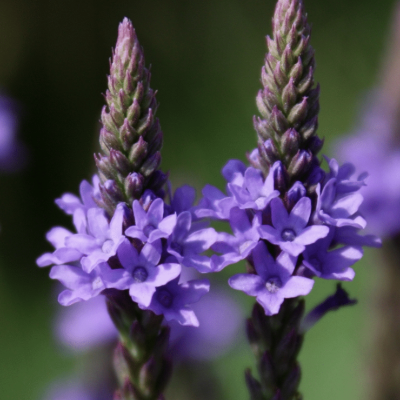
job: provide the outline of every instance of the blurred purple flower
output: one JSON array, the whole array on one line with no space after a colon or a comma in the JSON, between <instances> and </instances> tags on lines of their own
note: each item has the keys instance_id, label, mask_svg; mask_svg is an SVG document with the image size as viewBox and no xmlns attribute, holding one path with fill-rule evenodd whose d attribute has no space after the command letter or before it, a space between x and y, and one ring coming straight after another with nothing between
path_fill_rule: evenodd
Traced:
<instances>
[{"instance_id":1,"label":"blurred purple flower","mask_svg":"<svg viewBox=\"0 0 400 400\"><path fill-rule=\"evenodd\" d=\"M11 172L20 170L27 164L27 150L24 144L18 139L17 135L19 111L19 105L13 100L3 95L0 95L0 171L5 172Z\"/></svg>"},{"instance_id":2,"label":"blurred purple flower","mask_svg":"<svg viewBox=\"0 0 400 400\"><path fill-rule=\"evenodd\" d=\"M199 327L187 326L183 326L174 321L170 321L171 331L171 351L173 359L186 360L209 360L216 359L231 348L233 344L237 341L242 329L243 311L239 304L235 301L231 293L215 285L210 293L199 302L192 305L200 324Z\"/></svg>"},{"instance_id":3,"label":"blurred purple flower","mask_svg":"<svg viewBox=\"0 0 400 400\"><path fill-rule=\"evenodd\" d=\"M109 387L105 387L102 383L95 388L88 385L79 379L74 378L70 378L69 380L58 381L52 384L44 397L44 400L110 400L112 397L112 392Z\"/></svg>"},{"instance_id":4,"label":"blurred purple flower","mask_svg":"<svg viewBox=\"0 0 400 400\"><path fill-rule=\"evenodd\" d=\"M77 351L84 351L89 350L95 347L100 346L117 339L117 331L108 314L105 302L105 297L98 296L88 301L77 303L70 307L62 308L59 312L55 324L55 333L58 340L68 348Z\"/></svg>"},{"instance_id":5,"label":"blurred purple flower","mask_svg":"<svg viewBox=\"0 0 400 400\"><path fill-rule=\"evenodd\" d=\"M369 175L367 181L367 185L361 188L361 192L364 198L364 202L360 207L360 211L368 220L368 230L383 236L394 235L400 231L400 179L396 179L400 174L400 148L396 142L397 118L397 111L384 92L374 91L371 95L363 109L358 123L351 135L342 139L337 145L337 153L340 159L350 158L358 170L368 170Z\"/></svg>"}]
</instances>

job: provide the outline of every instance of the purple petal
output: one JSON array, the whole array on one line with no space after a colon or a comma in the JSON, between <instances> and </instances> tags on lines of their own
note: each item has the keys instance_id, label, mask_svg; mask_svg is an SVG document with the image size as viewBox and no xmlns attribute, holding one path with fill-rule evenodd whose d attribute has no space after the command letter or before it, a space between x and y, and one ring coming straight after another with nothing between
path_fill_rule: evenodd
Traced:
<instances>
[{"instance_id":1,"label":"purple petal","mask_svg":"<svg viewBox=\"0 0 400 400\"><path fill-rule=\"evenodd\" d=\"M180 264L172 263L164 263L166 264L161 264L156 267L155 266L156 272L152 281L152 283L155 287L161 286L166 284L177 277L178 277L181 272L181 268Z\"/></svg>"},{"instance_id":2,"label":"purple petal","mask_svg":"<svg viewBox=\"0 0 400 400\"><path fill-rule=\"evenodd\" d=\"M80 193L81 198L85 207L90 208L98 207L97 206L97 205L93 199L93 187L85 180L83 180L80 185L79 191Z\"/></svg>"},{"instance_id":3,"label":"purple petal","mask_svg":"<svg viewBox=\"0 0 400 400\"><path fill-rule=\"evenodd\" d=\"M81 253L85 254L89 254L95 250L99 248L99 246L95 238L92 236L87 235L83 234L76 234L66 238L66 245L80 251Z\"/></svg>"},{"instance_id":4,"label":"purple petal","mask_svg":"<svg viewBox=\"0 0 400 400\"><path fill-rule=\"evenodd\" d=\"M143 208L138 200L134 200L132 205L133 213L134 213L135 223L138 228L143 229L146 225L147 219L147 215Z\"/></svg>"},{"instance_id":5,"label":"purple petal","mask_svg":"<svg viewBox=\"0 0 400 400\"><path fill-rule=\"evenodd\" d=\"M229 285L234 289L242 291L248 295L252 296L256 296L264 286L264 281L260 276L251 274L237 274L233 276L228 280Z\"/></svg>"},{"instance_id":6,"label":"purple petal","mask_svg":"<svg viewBox=\"0 0 400 400\"><path fill-rule=\"evenodd\" d=\"M283 229L288 226L289 220L289 216L287 211L281 199L280 198L276 198L271 201L271 213L272 223L275 228L279 231Z\"/></svg>"},{"instance_id":7,"label":"purple petal","mask_svg":"<svg viewBox=\"0 0 400 400\"><path fill-rule=\"evenodd\" d=\"M309 220L311 213L311 200L307 197L302 197L295 205L292 210L289 218L293 225L294 230L298 232L304 228L307 224Z\"/></svg>"},{"instance_id":8,"label":"purple petal","mask_svg":"<svg viewBox=\"0 0 400 400\"><path fill-rule=\"evenodd\" d=\"M120 203L117 207L113 216L110 222L109 231L110 229L110 236L113 240L115 243L122 235L123 224L124 214L124 209L125 205L124 203Z\"/></svg>"},{"instance_id":9,"label":"purple petal","mask_svg":"<svg viewBox=\"0 0 400 400\"><path fill-rule=\"evenodd\" d=\"M283 302L284 298L275 294L275 295L271 294L265 289L264 291L260 293L257 297L257 302L261 305L262 305L267 316L268 315L273 315L278 313L281 305Z\"/></svg>"},{"instance_id":10,"label":"purple petal","mask_svg":"<svg viewBox=\"0 0 400 400\"><path fill-rule=\"evenodd\" d=\"M62 264L78 260L82 257L82 253L75 249L71 248L65 247L58 249L53 253L45 253L35 261L39 267L43 267L48 266L54 264Z\"/></svg>"},{"instance_id":11,"label":"purple petal","mask_svg":"<svg viewBox=\"0 0 400 400\"><path fill-rule=\"evenodd\" d=\"M296 240L292 242L280 242L279 244L280 248L291 255L296 257L300 255L299 254L303 252L305 248L305 246L296 242L297 238L296 239Z\"/></svg>"},{"instance_id":12,"label":"purple petal","mask_svg":"<svg viewBox=\"0 0 400 400\"><path fill-rule=\"evenodd\" d=\"M125 232L125 235L129 237L135 238L140 240L143 242L147 242L147 238L148 239L144 233L143 233L142 229L137 226L132 226L128 228L127 228Z\"/></svg>"},{"instance_id":13,"label":"purple petal","mask_svg":"<svg viewBox=\"0 0 400 400\"><path fill-rule=\"evenodd\" d=\"M197 279L195 280L191 280L187 282L183 283L179 285L180 289L179 303L185 305L196 303L206 294L210 291L210 283L208 279Z\"/></svg>"},{"instance_id":14,"label":"purple petal","mask_svg":"<svg viewBox=\"0 0 400 400\"><path fill-rule=\"evenodd\" d=\"M243 181L243 176L246 170L246 166L245 165L242 161L233 159L234 160L229 160L222 170L222 174L226 181L231 183L231 182L238 185L242 185Z\"/></svg>"},{"instance_id":15,"label":"purple petal","mask_svg":"<svg viewBox=\"0 0 400 400\"><path fill-rule=\"evenodd\" d=\"M176 213L173 214L168 216L161 221L158 226L158 229L168 234L168 236L172 233L177 223L177 217Z\"/></svg>"},{"instance_id":16,"label":"purple petal","mask_svg":"<svg viewBox=\"0 0 400 400\"><path fill-rule=\"evenodd\" d=\"M100 208L92 208L88 210L87 216L89 231L94 236L100 238L106 238L108 232L109 226L108 221L104 213L104 210Z\"/></svg>"},{"instance_id":17,"label":"purple petal","mask_svg":"<svg viewBox=\"0 0 400 400\"><path fill-rule=\"evenodd\" d=\"M291 298L299 296L306 295L310 292L314 284L314 280L303 277L297 276L292 276L286 283L279 291L281 296L285 298Z\"/></svg>"},{"instance_id":18,"label":"purple petal","mask_svg":"<svg viewBox=\"0 0 400 400\"><path fill-rule=\"evenodd\" d=\"M252 199L255 200L259 197L260 197L260 190L263 186L264 183L261 171L254 169L256 168L248 167L245 173L245 181L246 187Z\"/></svg>"},{"instance_id":19,"label":"purple petal","mask_svg":"<svg viewBox=\"0 0 400 400\"><path fill-rule=\"evenodd\" d=\"M217 235L216 231L212 228L207 228L191 233L185 241L185 248L184 253L185 255L198 254L203 252L207 250L214 244L217 239Z\"/></svg>"},{"instance_id":20,"label":"purple petal","mask_svg":"<svg viewBox=\"0 0 400 400\"><path fill-rule=\"evenodd\" d=\"M171 205L174 211L179 214L184 211L188 211L192 206L195 200L196 196L196 190L192 187L188 185L184 185L176 189L172 200Z\"/></svg>"},{"instance_id":21,"label":"purple petal","mask_svg":"<svg viewBox=\"0 0 400 400\"><path fill-rule=\"evenodd\" d=\"M155 291L156 290L154 286L144 282L142 283L135 283L131 285L129 289L129 293L133 301L137 302L137 303L146 307L150 305L153 295Z\"/></svg>"},{"instance_id":22,"label":"purple petal","mask_svg":"<svg viewBox=\"0 0 400 400\"><path fill-rule=\"evenodd\" d=\"M67 237L72 235L73 233L62 227L54 227L46 234L46 238L56 249L65 246L65 240Z\"/></svg>"},{"instance_id":23,"label":"purple petal","mask_svg":"<svg viewBox=\"0 0 400 400\"><path fill-rule=\"evenodd\" d=\"M319 225L313 225L306 228L296 237L294 242L298 244L304 245L308 245L314 243L318 240L325 237L329 234L329 229L327 226Z\"/></svg>"},{"instance_id":24,"label":"purple petal","mask_svg":"<svg viewBox=\"0 0 400 400\"><path fill-rule=\"evenodd\" d=\"M131 244L128 239L125 239L120 245L117 250L117 255L120 262L123 267L130 272L132 272L134 267L138 265L139 261L139 258L138 253L135 247L131 245Z\"/></svg>"},{"instance_id":25,"label":"purple petal","mask_svg":"<svg viewBox=\"0 0 400 400\"><path fill-rule=\"evenodd\" d=\"M162 221L164 212L164 203L162 199L160 198L156 198L151 204L148 210L147 215L148 220L151 221L152 225L157 226Z\"/></svg>"},{"instance_id":26,"label":"purple petal","mask_svg":"<svg viewBox=\"0 0 400 400\"><path fill-rule=\"evenodd\" d=\"M192 326L197 327L199 326L199 322L193 310L189 309L181 309L177 311L176 311L172 309L166 309L164 312L164 316L167 321L175 320L180 324L184 326Z\"/></svg>"},{"instance_id":27,"label":"purple petal","mask_svg":"<svg viewBox=\"0 0 400 400\"><path fill-rule=\"evenodd\" d=\"M211 264L210 266L211 261L209 257L205 256L197 255L192 255L185 257L180 261L184 266L194 268L199 272L201 273L205 273L212 272L211 269Z\"/></svg>"},{"instance_id":28,"label":"purple petal","mask_svg":"<svg viewBox=\"0 0 400 400\"><path fill-rule=\"evenodd\" d=\"M260 235L260 237L267 240L273 244L279 244L282 240L282 238L280 233L281 232L276 229L268 225L263 225L258 228L258 231Z\"/></svg>"},{"instance_id":29,"label":"purple petal","mask_svg":"<svg viewBox=\"0 0 400 400\"><path fill-rule=\"evenodd\" d=\"M363 201L363 196L359 193L353 193L343 197L335 201L331 208L330 214L335 218L346 218L356 213Z\"/></svg>"},{"instance_id":30,"label":"purple petal","mask_svg":"<svg viewBox=\"0 0 400 400\"><path fill-rule=\"evenodd\" d=\"M143 262L146 264L143 266L150 266L152 267L158 264L159 260L160 262L161 255L156 246L154 246L150 243L146 243L142 249L140 254L139 257L139 263Z\"/></svg>"}]
</instances>

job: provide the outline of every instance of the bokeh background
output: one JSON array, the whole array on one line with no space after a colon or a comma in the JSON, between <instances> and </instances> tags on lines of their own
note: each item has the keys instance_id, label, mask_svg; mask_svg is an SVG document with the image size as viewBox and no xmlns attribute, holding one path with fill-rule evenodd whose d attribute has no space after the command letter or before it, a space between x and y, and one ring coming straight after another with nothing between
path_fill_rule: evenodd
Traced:
<instances>
[{"instance_id":1,"label":"bokeh background","mask_svg":"<svg viewBox=\"0 0 400 400\"><path fill-rule=\"evenodd\" d=\"M152 64L152 87L159 90L159 116L165 136L162 168L169 171L173 184L189 183L200 189L206 182L223 188L223 179L218 172L229 158L243 158L256 144L251 117L256 113L255 96L260 86L259 77L265 51L264 36L270 32L274 0L203 0L199 2L183 0L56 0L1 0L0 5L0 90L20 103L20 121L19 134L29 152L28 165L20 172L0 175L0 398L7 400L40 400L50 382L76 370L82 362L60 350L53 337L53 320L58 307L54 285L48 277L48 270L36 268L35 259L50 248L43 235L54 225L70 225L70 220L54 205L54 199L66 191L76 193L81 180L90 178L94 171L93 153L97 148L97 136L111 48L115 43L118 23L127 15L134 23L148 63ZM325 154L334 141L353 127L360 102L370 88L375 85L394 4L394 0L305 0L313 30L312 43L316 50L317 64L316 79L321 83L321 109L319 135L326 138ZM366 399L371 358L371 333L375 329L372 313L374 288L379 278L379 252L366 251L366 258L356 266L356 279L345 286L359 301L358 305L327 316L308 334L300 357L303 368L302 390L306 400ZM247 399L242 370L253 363L247 344L238 343L232 351L211 366L221 383L225 399ZM334 290L334 283L318 281L307 300L310 308ZM248 313L252 302L238 291L237 295Z\"/></svg>"}]
</instances>

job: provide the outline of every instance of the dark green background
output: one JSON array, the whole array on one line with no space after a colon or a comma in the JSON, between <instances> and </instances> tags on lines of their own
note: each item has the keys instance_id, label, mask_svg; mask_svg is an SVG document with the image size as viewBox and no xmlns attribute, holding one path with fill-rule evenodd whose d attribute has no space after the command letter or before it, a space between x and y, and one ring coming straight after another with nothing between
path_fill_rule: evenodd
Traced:
<instances>
[{"instance_id":1,"label":"dark green background","mask_svg":"<svg viewBox=\"0 0 400 400\"><path fill-rule=\"evenodd\" d=\"M0 232L0 398L8 400L37 400L50 381L76 368L73 358L61 354L51 336L52 316L58 308L47 271L35 267L35 259L50 248L44 238L45 232L54 225L69 225L71 221L54 206L54 199L66 191L77 192L80 180L89 178L94 170L93 153L97 146L98 122L102 106L111 47L115 44L118 23L125 15L132 20L153 72L152 87L159 90L158 99L161 104L158 113L165 136L162 168L170 171L172 182L176 185L186 182L200 188L207 183L223 186L219 171L229 158L244 158L244 154L255 146L255 134L252 128L252 117L256 110L254 98L260 86L259 77L265 51L264 36L269 33L274 2L270 0L203 0L198 2L186 0L98 0L3 0L0 4L0 86L4 92L19 100L23 108L20 134L30 150L29 166L22 173L0 176ZM375 83L394 2L390 0L305 0L313 30L312 43L316 50L317 64L316 78L321 84L320 136L327 138L326 154L333 139L351 128L360 100ZM345 285L360 301L358 306L330 315L308 334L301 356L304 374L302 388L306 400L365 399L368 388L369 336L374 327L370 310L377 276L377 251L367 251L365 260L356 267L357 275L354 282ZM223 383L227 399L247 399L241 371L252 362L248 347L238 345L234 352L216 363L215 368ZM318 281L307 302L312 306L333 289L335 283ZM237 293L237 297L246 301L244 294Z\"/></svg>"}]
</instances>

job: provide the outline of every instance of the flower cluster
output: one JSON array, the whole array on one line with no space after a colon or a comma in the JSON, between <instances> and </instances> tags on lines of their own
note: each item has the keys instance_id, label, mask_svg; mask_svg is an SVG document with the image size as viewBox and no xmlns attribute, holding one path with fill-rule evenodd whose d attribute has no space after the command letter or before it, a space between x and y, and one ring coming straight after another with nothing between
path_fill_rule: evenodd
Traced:
<instances>
[{"instance_id":1,"label":"flower cluster","mask_svg":"<svg viewBox=\"0 0 400 400\"><path fill-rule=\"evenodd\" d=\"M361 207L362 213L368 218L370 230L382 236L389 236L398 233L400 229L400 210L398 206L400 199L400 181L396 178L400 169L400 151L396 142L397 116L396 102L389 97L381 90L375 90L371 95L368 103L364 107L358 124L352 135L343 139L338 143L337 152L339 158L346 159L351 156L354 164L357 168L370 170L368 185L361 189L365 200Z\"/></svg>"},{"instance_id":2,"label":"flower cluster","mask_svg":"<svg viewBox=\"0 0 400 400\"><path fill-rule=\"evenodd\" d=\"M235 275L229 279L230 286L255 297L265 310L266 315L277 314L285 298L295 298L309 293L312 289L314 276L326 279L351 280L355 276L351 266L363 256L362 245L379 246L379 241L376 237L359 235L358 231L367 225L358 211L363 199L358 191L364 185L365 173L353 180L354 168L350 163L339 166L335 159L327 159L329 171L324 171L318 158L323 142L317 135L319 104L319 85L314 86L314 51L310 44L311 29L301 0L278 0L273 19L273 38L267 37L268 50L261 75L263 89L259 91L255 102L262 117L254 117L254 126L258 136L258 146L248 156L250 167L237 160L230 160L221 171L227 182L226 194L211 186L206 186L203 191L203 198L195 212L196 216L229 221L233 234L221 233L211 248L220 255L212 255L211 268L216 271L244 259L248 260L249 273Z\"/></svg>"},{"instance_id":3,"label":"flower cluster","mask_svg":"<svg viewBox=\"0 0 400 400\"><path fill-rule=\"evenodd\" d=\"M359 190L364 184L365 175L361 175L356 179L351 179L355 169L348 163L340 167L335 159L327 160L330 169L326 173L320 166L316 165L310 176L318 176L319 180L312 192L301 182L296 180L282 197L277 189L277 173L282 167L280 160L274 163L265 179L260 171L237 160L230 160L221 171L227 182L227 195L215 188L207 185L203 191L203 198L195 211L198 217L208 217L219 220L229 221L233 235L223 232L219 233L211 249L220 254L211 256L211 270L217 271L246 258L253 267L249 273L236 275L229 279L230 286L257 298L258 302L263 306L267 315L276 314L284 299L308 294L313 286L312 276L328 279L353 280L354 272L351 266L363 256L362 246L379 246L379 240L373 236L362 236L357 232L367 224L358 211L363 200Z\"/></svg>"},{"instance_id":4,"label":"flower cluster","mask_svg":"<svg viewBox=\"0 0 400 400\"><path fill-rule=\"evenodd\" d=\"M182 267L192 267L203 273L211 269L211 259L202 254L216 242L217 235L214 229L202 227L190 211L195 194L194 189L186 185L177 189L169 205L149 191L145 192L140 200L134 200L131 209L124 203L119 203L111 220L105 211L96 204L99 199L99 182L96 175L93 179L93 186L84 180L80 186L81 199L68 193L56 202L66 213L72 215L76 233L61 227L55 227L48 232L47 239L55 248L55 252L42 255L37 261L40 267L56 264L51 268L50 277L59 280L67 289L60 294L59 301L62 305L70 305L76 302L90 299L102 293L106 289L129 290L130 297L143 309L148 309L159 315L163 314L168 321L174 319L183 325L198 325L197 319L192 309L187 305L198 301L209 289L209 282L205 279L180 282L181 271Z\"/></svg>"}]
</instances>

